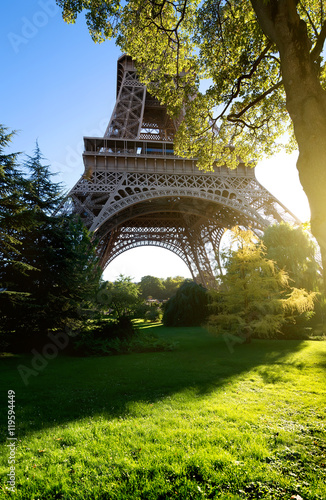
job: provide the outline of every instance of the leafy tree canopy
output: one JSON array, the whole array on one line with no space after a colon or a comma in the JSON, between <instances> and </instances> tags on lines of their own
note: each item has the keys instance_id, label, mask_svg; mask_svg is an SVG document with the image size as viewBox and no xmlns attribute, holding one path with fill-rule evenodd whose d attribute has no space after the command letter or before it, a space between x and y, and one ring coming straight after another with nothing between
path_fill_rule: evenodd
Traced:
<instances>
[{"instance_id":1,"label":"leafy tree canopy","mask_svg":"<svg viewBox=\"0 0 326 500\"><path fill-rule=\"evenodd\" d=\"M326 33L323 3L318 0L279 2L272 0L263 3L258 0L205 1L185 0L155 2L151 0L131 0L124 2L117 0L57 0L63 11L63 17L68 22L75 22L78 14L85 10L88 27L94 41L99 42L115 36L121 48L137 62L141 77L154 95L167 104L171 114L176 118L184 118L179 134L179 152L187 152L192 156L199 156L208 168L217 158L231 166L237 166L239 156L248 162L259 158L262 153L274 154L276 149L275 138L289 129L290 124L286 108L280 49L269 33L264 33L266 23L277 15L292 16L295 27L305 32L308 53L323 84L326 74L321 56ZM203 88L199 85L204 79L208 82Z\"/></svg>"},{"instance_id":2,"label":"leafy tree canopy","mask_svg":"<svg viewBox=\"0 0 326 500\"><path fill-rule=\"evenodd\" d=\"M177 291L177 290L185 280L185 278L180 276L170 277L163 279L152 276L145 276L141 278L140 285L141 294L144 299L151 297L154 299L162 300L163 299L168 299L174 295Z\"/></svg>"},{"instance_id":3,"label":"leafy tree canopy","mask_svg":"<svg viewBox=\"0 0 326 500\"><path fill-rule=\"evenodd\" d=\"M150 297L154 299L162 299L164 296L164 287L163 282L160 278L148 275L141 278L140 285L140 289L142 297L146 299Z\"/></svg>"},{"instance_id":4,"label":"leafy tree canopy","mask_svg":"<svg viewBox=\"0 0 326 500\"><path fill-rule=\"evenodd\" d=\"M167 299L171 298L172 296L176 294L177 291L184 282L186 281L184 277L180 276L176 276L174 277L167 277L163 282L165 291L165 295L164 298Z\"/></svg>"},{"instance_id":5,"label":"leafy tree canopy","mask_svg":"<svg viewBox=\"0 0 326 500\"><path fill-rule=\"evenodd\" d=\"M120 275L118 279L114 282L107 282L99 293L98 298L99 302L111 310L113 314L118 318L121 318L125 316L132 316L140 302L140 292L138 284L133 283L131 277Z\"/></svg>"}]
</instances>

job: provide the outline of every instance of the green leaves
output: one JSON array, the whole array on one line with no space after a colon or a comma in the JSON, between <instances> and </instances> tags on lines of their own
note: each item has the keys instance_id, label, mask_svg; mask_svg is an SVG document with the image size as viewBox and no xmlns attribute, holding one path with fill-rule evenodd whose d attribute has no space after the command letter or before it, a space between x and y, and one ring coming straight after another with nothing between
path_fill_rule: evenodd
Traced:
<instances>
[{"instance_id":1,"label":"green leaves","mask_svg":"<svg viewBox=\"0 0 326 500\"><path fill-rule=\"evenodd\" d=\"M156 299L160 299L164 298L165 287L162 279L152 276L148 275L141 278L140 284L140 288L141 294L144 299L152 298Z\"/></svg>"},{"instance_id":2,"label":"green leaves","mask_svg":"<svg viewBox=\"0 0 326 500\"><path fill-rule=\"evenodd\" d=\"M292 134L285 104L285 97L281 82L280 61L275 46L265 37L249 0L225 2L187 0L163 1L159 3L148 0L132 0L120 5L120 1L68 1L58 0L66 22L75 22L77 15L86 9L86 18L93 40L99 41L116 36L121 49L134 59L142 82L146 84L149 92L168 108L169 113L180 127L176 139L176 150L179 155L199 158L199 168L211 169L215 161L233 168L238 164L239 158L246 164L276 152L282 145L275 140L286 132Z\"/></svg>"},{"instance_id":3,"label":"green leaves","mask_svg":"<svg viewBox=\"0 0 326 500\"><path fill-rule=\"evenodd\" d=\"M197 157L201 168L210 169L215 162L234 168L240 158L247 165L265 155L272 155L283 147L294 147L292 127L287 112L278 49L265 35L250 0L213 1L181 0L156 2L149 0L130 0L121 4L119 0L57 0L58 5L62 8L64 20L73 23L81 12L86 11L86 19L93 40L99 42L115 36L122 50L130 55L136 62L141 80L147 85L149 92L168 108L169 113L181 127L176 139L176 150L179 155ZM298 15L306 25L311 44L313 56L320 66L319 74L321 81L325 81L325 66L319 57L324 42L323 25L325 17L321 2L306 0L297 5Z\"/></svg>"},{"instance_id":4,"label":"green leaves","mask_svg":"<svg viewBox=\"0 0 326 500\"><path fill-rule=\"evenodd\" d=\"M288 274L294 286L311 290L315 290L318 280L318 264L316 258L316 246L309 231L304 230L304 227L294 227L288 224L282 224L270 226L265 231L263 237L263 241L266 248L268 257L276 262L279 268L284 269Z\"/></svg>"},{"instance_id":5,"label":"green leaves","mask_svg":"<svg viewBox=\"0 0 326 500\"><path fill-rule=\"evenodd\" d=\"M207 290L193 281L185 281L176 292L175 296L170 298L165 307L163 318L163 322L165 326L198 326L202 324L206 318L207 314Z\"/></svg>"},{"instance_id":6,"label":"green leaves","mask_svg":"<svg viewBox=\"0 0 326 500\"><path fill-rule=\"evenodd\" d=\"M100 292L100 296L104 299L105 306L109 308L116 317L120 318L126 316L131 316L138 305L140 301L140 293L139 286L132 282L131 278L126 276L120 275L118 279L114 283L110 282L107 282Z\"/></svg>"},{"instance_id":7,"label":"green leaves","mask_svg":"<svg viewBox=\"0 0 326 500\"><path fill-rule=\"evenodd\" d=\"M286 272L278 267L275 262L267 258L266 249L262 241L257 239L251 231L245 231L235 228L233 232L233 244L236 249L230 249L226 255L225 267L226 273L223 278L223 287L221 291L210 291L211 299L210 308L213 314L208 318L208 326L211 331L221 333L229 332L238 336L276 337L286 322L295 322L296 316L304 312L313 310L314 306L315 293L296 288L291 288L289 278Z\"/></svg>"},{"instance_id":8,"label":"green leaves","mask_svg":"<svg viewBox=\"0 0 326 500\"><path fill-rule=\"evenodd\" d=\"M62 14L63 18L67 23L74 24L76 21L79 14L86 10L86 22L91 36L94 42L100 43L107 39L109 39L116 35L116 24L118 12L120 8L120 0L57 0L57 4L62 8Z\"/></svg>"},{"instance_id":9,"label":"green leaves","mask_svg":"<svg viewBox=\"0 0 326 500\"><path fill-rule=\"evenodd\" d=\"M12 153L7 154L5 151L10 144L15 132L9 132L6 127L0 125L0 256L3 261L13 254L18 255L21 243L17 237L18 232L31 224L30 214L25 205L20 201L27 187L27 183L18 167L18 153ZM0 271L0 282L2 280Z\"/></svg>"}]
</instances>

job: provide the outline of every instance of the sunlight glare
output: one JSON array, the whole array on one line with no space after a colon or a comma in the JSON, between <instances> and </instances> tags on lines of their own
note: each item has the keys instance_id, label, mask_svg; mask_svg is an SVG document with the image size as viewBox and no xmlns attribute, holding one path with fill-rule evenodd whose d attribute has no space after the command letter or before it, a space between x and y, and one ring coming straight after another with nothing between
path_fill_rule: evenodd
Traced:
<instances>
[{"instance_id":1,"label":"sunlight glare","mask_svg":"<svg viewBox=\"0 0 326 500\"><path fill-rule=\"evenodd\" d=\"M183 260L171 251L153 246L144 246L128 250L115 258L107 267L103 274L103 279L109 281L114 281L118 278L120 274L131 277L134 282L140 282L141 278L148 275L163 278L179 276L187 278L191 278L191 273Z\"/></svg>"}]
</instances>

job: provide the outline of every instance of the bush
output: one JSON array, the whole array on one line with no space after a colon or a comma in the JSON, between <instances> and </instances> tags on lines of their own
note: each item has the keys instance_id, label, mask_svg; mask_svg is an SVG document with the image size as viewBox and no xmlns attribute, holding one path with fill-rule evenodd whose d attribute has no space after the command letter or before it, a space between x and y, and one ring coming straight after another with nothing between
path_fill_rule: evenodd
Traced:
<instances>
[{"instance_id":1,"label":"bush","mask_svg":"<svg viewBox=\"0 0 326 500\"><path fill-rule=\"evenodd\" d=\"M122 317L117 320L107 319L101 319L96 321L88 322L81 328L79 332L72 340L70 347L70 353L84 356L99 354L111 354L118 353L126 349L131 339L135 333L135 329L130 318L126 317Z\"/></svg>"},{"instance_id":2,"label":"bush","mask_svg":"<svg viewBox=\"0 0 326 500\"><path fill-rule=\"evenodd\" d=\"M161 307L158 302L150 303L143 302L143 303L139 305L135 312L134 317L138 319L142 319L146 321L154 322L161 321L162 317L162 311Z\"/></svg>"},{"instance_id":3,"label":"bush","mask_svg":"<svg viewBox=\"0 0 326 500\"><path fill-rule=\"evenodd\" d=\"M123 316L116 320L108 319L101 319L96 322L93 322L92 327L92 334L95 339L100 340L98 339L105 340L119 338L122 340L127 340L131 338L135 333L135 329L130 317Z\"/></svg>"},{"instance_id":4,"label":"bush","mask_svg":"<svg viewBox=\"0 0 326 500\"><path fill-rule=\"evenodd\" d=\"M162 311L160 307L151 305L145 314L145 319L148 321L152 322L156 322L161 321L162 317Z\"/></svg>"},{"instance_id":5,"label":"bush","mask_svg":"<svg viewBox=\"0 0 326 500\"><path fill-rule=\"evenodd\" d=\"M81 356L126 354L132 352L146 352L169 351L174 349L175 344L161 339L157 335L144 333L137 330L129 318L125 317L117 321L108 319L90 323L81 330L72 340L70 347L70 353Z\"/></svg>"},{"instance_id":6,"label":"bush","mask_svg":"<svg viewBox=\"0 0 326 500\"><path fill-rule=\"evenodd\" d=\"M165 326L200 326L205 321L208 312L207 310L208 298L206 289L197 283L188 281L183 284L178 290L175 296L173 297L166 303L163 318L163 322Z\"/></svg>"}]
</instances>

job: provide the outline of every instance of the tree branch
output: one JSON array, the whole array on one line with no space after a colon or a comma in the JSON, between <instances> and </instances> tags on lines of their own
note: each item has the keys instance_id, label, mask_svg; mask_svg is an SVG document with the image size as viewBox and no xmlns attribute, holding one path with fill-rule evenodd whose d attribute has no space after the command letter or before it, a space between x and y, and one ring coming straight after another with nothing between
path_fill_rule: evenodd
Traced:
<instances>
[{"instance_id":1,"label":"tree branch","mask_svg":"<svg viewBox=\"0 0 326 500\"><path fill-rule=\"evenodd\" d=\"M300 0L299 2L301 7L305 13L306 14L311 26L312 26L313 30L315 33L316 37L318 37L318 32L312 20L308 11L304 6Z\"/></svg>"},{"instance_id":2,"label":"tree branch","mask_svg":"<svg viewBox=\"0 0 326 500\"><path fill-rule=\"evenodd\" d=\"M253 74L257 68L259 64L266 55L268 51L271 47L273 44L269 41L267 45L260 55L258 57L255 62L254 62L250 71L248 74L242 75L238 78L236 85L236 91L231 90L233 91L229 99L221 113L220 113L218 118L220 118L225 115L226 112L233 100L237 98L240 92L241 84L242 80L246 79L250 79Z\"/></svg>"},{"instance_id":3,"label":"tree branch","mask_svg":"<svg viewBox=\"0 0 326 500\"><path fill-rule=\"evenodd\" d=\"M256 14L259 23L266 37L275 42L276 38L275 26L273 20L273 15L277 9L277 0L270 0L269 2L265 2L260 0L250 0L253 8Z\"/></svg>"},{"instance_id":4,"label":"tree branch","mask_svg":"<svg viewBox=\"0 0 326 500\"><path fill-rule=\"evenodd\" d=\"M253 64L249 73L244 75L241 75L238 79L236 85L236 93L232 92L232 96L231 98L232 100L236 98L238 96L240 92L241 84L242 80L246 79L250 79L253 74L257 68L259 64L265 56L271 47L272 46L272 42L268 41L267 45L265 48Z\"/></svg>"},{"instance_id":5,"label":"tree branch","mask_svg":"<svg viewBox=\"0 0 326 500\"><path fill-rule=\"evenodd\" d=\"M325 21L317 38L316 44L315 45L311 52L311 56L313 61L316 61L322 52L326 37L326 21Z\"/></svg>"},{"instance_id":6,"label":"tree branch","mask_svg":"<svg viewBox=\"0 0 326 500\"><path fill-rule=\"evenodd\" d=\"M265 98L265 97L273 92L282 85L283 85L283 81L281 79L281 81L271 87L266 91L251 102L246 106L238 113L234 113L227 116L228 121L235 122L242 121L238 119L247 111L254 106L259 102Z\"/></svg>"},{"instance_id":7,"label":"tree branch","mask_svg":"<svg viewBox=\"0 0 326 500\"><path fill-rule=\"evenodd\" d=\"M259 125L253 125L249 123L242 119L234 120L234 123L241 124L245 127L246 127L254 131L260 129L264 124L269 122L270 120L270 118L264 118ZM239 135L238 133L237 135Z\"/></svg>"}]
</instances>

